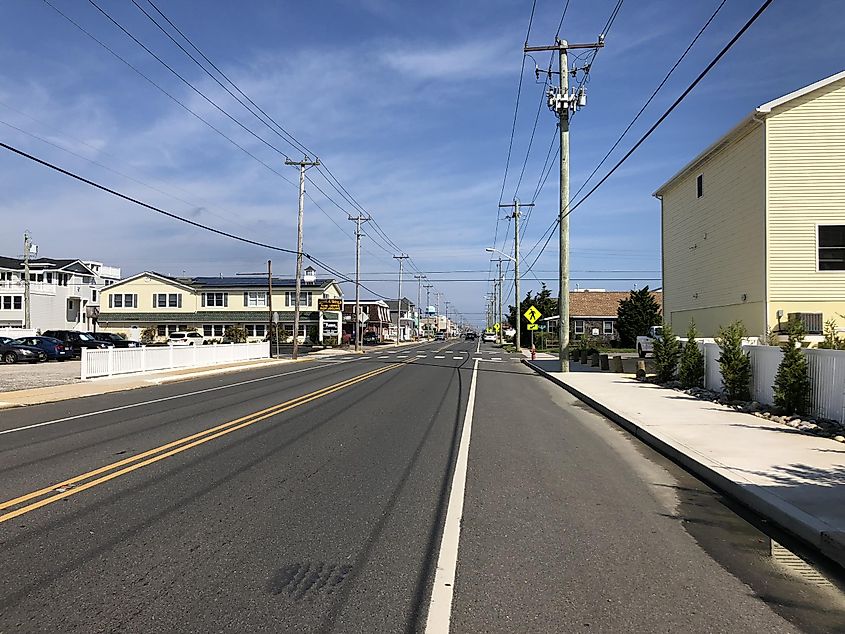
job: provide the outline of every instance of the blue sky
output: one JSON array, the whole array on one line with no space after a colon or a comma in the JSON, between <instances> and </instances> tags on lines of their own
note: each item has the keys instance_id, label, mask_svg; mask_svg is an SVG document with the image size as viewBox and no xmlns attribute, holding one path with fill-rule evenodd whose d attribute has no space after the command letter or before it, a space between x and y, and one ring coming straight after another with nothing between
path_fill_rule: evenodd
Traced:
<instances>
[{"instance_id":1,"label":"blue sky","mask_svg":"<svg viewBox=\"0 0 845 634\"><path fill-rule=\"evenodd\" d=\"M417 3L374 0L323 2L173 2L156 4L247 94L319 157L398 245L459 311L475 322L483 318L489 255L483 249L492 244L531 1L488 0ZM87 2L50 0L69 16L225 134L292 182L285 181L196 119L39 0L6 0L0 7L0 139L138 198L215 227L288 248L295 248L296 170L283 165L284 158L234 124L159 64ZM841 1L778 0L643 147L571 217L573 286L616 289L659 283L659 203L650 195L660 184L756 106L843 69ZM111 197L6 153L0 155L0 255L19 255L24 228L31 230L43 256L91 258L122 267L127 275L147 268L175 275L212 275L261 270L269 257L278 273L293 272L293 258L203 233ZM572 184L577 189L718 4L718 0L627 0L595 61L588 85L588 105L572 121ZM117 0L99 5L211 99L273 145L295 157L299 156L247 113L157 30L129 0ZM531 201L554 131L554 115L543 105L521 187L516 188L542 92L528 58L504 200ZM620 156L671 102L756 9L759 1L730 0L621 147ZM347 215L309 185L316 203L306 200L305 249L346 273L354 271L354 243ZM571 42L595 40L616 0L571 0L561 34ZM366 238L361 266L368 287L392 297L396 292L394 249ZM557 213L557 168L553 169L523 234L523 254L530 250ZM538 0L530 36L531 44L551 43L565 2ZM537 278L555 278L557 251L555 237L534 267ZM354 210L313 171L315 182L346 210ZM498 248L510 249L508 223L499 221ZM416 282L407 279L404 294L416 298ZM540 286L536 278L523 280L523 292ZM54 145L109 167L97 166ZM548 53L534 59L545 67Z\"/></svg>"}]
</instances>

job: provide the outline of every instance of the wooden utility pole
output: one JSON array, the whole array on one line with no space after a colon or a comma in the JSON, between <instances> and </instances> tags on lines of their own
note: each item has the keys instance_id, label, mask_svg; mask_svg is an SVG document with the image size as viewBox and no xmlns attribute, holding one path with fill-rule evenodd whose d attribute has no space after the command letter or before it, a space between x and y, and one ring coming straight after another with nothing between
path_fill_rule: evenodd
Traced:
<instances>
[{"instance_id":1,"label":"wooden utility pole","mask_svg":"<svg viewBox=\"0 0 845 634\"><path fill-rule=\"evenodd\" d=\"M360 326L360 240L362 236L361 227L361 223L369 221L369 217L359 214L355 216L348 215L348 219L356 223L356 229L355 233L356 241L355 272L355 313L354 317L355 331L355 351L361 351L361 342L362 332Z\"/></svg>"},{"instance_id":2,"label":"wooden utility pole","mask_svg":"<svg viewBox=\"0 0 845 634\"><path fill-rule=\"evenodd\" d=\"M396 346L399 346L401 330L401 313L402 291L403 262L410 257L406 254L401 254L397 256L392 256L399 261L398 297L397 312L397 325Z\"/></svg>"},{"instance_id":3,"label":"wooden utility pole","mask_svg":"<svg viewBox=\"0 0 845 634\"><path fill-rule=\"evenodd\" d=\"M24 237L24 251L23 255L24 259L24 329L31 329L31 306L30 283L30 255L32 244L29 232L25 230Z\"/></svg>"},{"instance_id":4,"label":"wooden utility pole","mask_svg":"<svg viewBox=\"0 0 845 634\"><path fill-rule=\"evenodd\" d=\"M305 192L305 172L306 168L320 165L319 158L314 161L309 161L307 156L301 161L293 161L290 159L286 159L285 164L299 167L300 176L299 185L299 198L297 232L297 247L295 281L295 296L294 329L292 358L297 360L298 352L298 343L300 312L300 299L302 266L304 200Z\"/></svg>"},{"instance_id":5,"label":"wooden utility pole","mask_svg":"<svg viewBox=\"0 0 845 634\"><path fill-rule=\"evenodd\" d=\"M520 277L519 262L520 258L519 225L520 211L521 207L533 207L534 203L526 204L521 204L516 198L512 203L499 205L500 208L512 208L513 211L510 217L514 219L514 257L510 259L514 262L514 282L515 302L516 310L515 339L514 343L516 352L521 352L521 340L520 287Z\"/></svg>"},{"instance_id":6,"label":"wooden utility pole","mask_svg":"<svg viewBox=\"0 0 845 634\"><path fill-rule=\"evenodd\" d=\"M559 295L558 299L559 315L559 353L561 372L568 372L569 368L569 186L570 159L569 142L569 124L571 112L586 105L586 96L581 85L577 92L570 93L569 80L568 49L598 49L605 45L601 35L598 42L586 44L570 44L565 40L557 39L553 46L524 46L524 52L557 51L559 55L559 71L560 83L558 88L549 88L548 105L559 116L560 151L559 252ZM518 323L521 317L517 315Z\"/></svg>"}]
</instances>

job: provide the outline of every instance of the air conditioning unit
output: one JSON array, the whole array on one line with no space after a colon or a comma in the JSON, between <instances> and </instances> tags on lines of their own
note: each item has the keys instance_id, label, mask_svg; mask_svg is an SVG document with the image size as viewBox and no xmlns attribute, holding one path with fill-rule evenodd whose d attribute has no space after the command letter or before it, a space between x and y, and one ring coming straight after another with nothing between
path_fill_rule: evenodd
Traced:
<instances>
[{"instance_id":1,"label":"air conditioning unit","mask_svg":"<svg viewBox=\"0 0 845 634\"><path fill-rule=\"evenodd\" d=\"M798 320L804 327L806 334L811 335L819 335L823 334L823 313L787 313L788 320Z\"/></svg>"}]
</instances>

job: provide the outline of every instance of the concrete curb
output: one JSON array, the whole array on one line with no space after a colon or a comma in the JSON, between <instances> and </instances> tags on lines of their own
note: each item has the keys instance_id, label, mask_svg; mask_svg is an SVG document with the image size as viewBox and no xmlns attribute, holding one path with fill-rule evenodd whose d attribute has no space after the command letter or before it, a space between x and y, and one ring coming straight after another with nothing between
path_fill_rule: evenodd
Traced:
<instances>
[{"instance_id":1,"label":"concrete curb","mask_svg":"<svg viewBox=\"0 0 845 634\"><path fill-rule=\"evenodd\" d=\"M831 560L845 568L845 532L837 530L821 520L753 484L741 484L718 472L719 465L695 458L669 442L657 437L634 422L542 369L527 359L522 359L523 363L538 374L558 385L591 407L716 489L734 499L782 529L814 547Z\"/></svg>"}]
</instances>

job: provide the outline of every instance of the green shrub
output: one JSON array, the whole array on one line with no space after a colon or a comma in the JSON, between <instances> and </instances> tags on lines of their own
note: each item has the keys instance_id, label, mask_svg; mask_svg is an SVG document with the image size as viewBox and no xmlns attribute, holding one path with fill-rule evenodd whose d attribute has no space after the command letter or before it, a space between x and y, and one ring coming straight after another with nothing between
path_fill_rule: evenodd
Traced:
<instances>
[{"instance_id":1,"label":"green shrub","mask_svg":"<svg viewBox=\"0 0 845 634\"><path fill-rule=\"evenodd\" d=\"M666 383L674 380L681 352L680 342L672 330L670 323L664 323L661 336L654 340L654 355L657 378L658 382L662 383Z\"/></svg>"},{"instance_id":2,"label":"green shrub","mask_svg":"<svg viewBox=\"0 0 845 634\"><path fill-rule=\"evenodd\" d=\"M687 341L684 345L680 363L679 378L683 388L703 387L703 382L705 369L704 366L704 357L697 343L696 338L698 334L694 321L691 321L687 333Z\"/></svg>"},{"instance_id":3,"label":"green shrub","mask_svg":"<svg viewBox=\"0 0 845 634\"><path fill-rule=\"evenodd\" d=\"M338 346L338 336L324 336L323 345L330 347Z\"/></svg>"},{"instance_id":4,"label":"green shrub","mask_svg":"<svg viewBox=\"0 0 845 634\"><path fill-rule=\"evenodd\" d=\"M838 334L836 321L832 319L825 321L824 330L824 341L818 344L818 348L827 349L841 350L845 349L845 339L839 336Z\"/></svg>"},{"instance_id":5,"label":"green shrub","mask_svg":"<svg viewBox=\"0 0 845 634\"><path fill-rule=\"evenodd\" d=\"M247 334L245 328L237 326L230 326L225 329L224 334L225 338L235 343L245 343L247 340Z\"/></svg>"},{"instance_id":6,"label":"green shrub","mask_svg":"<svg viewBox=\"0 0 845 634\"><path fill-rule=\"evenodd\" d=\"M806 331L799 320L792 320L787 324L788 340L783 346L784 355L777 372L774 383L774 403L788 414L805 414L809 408L810 382L808 372L808 360L800 348Z\"/></svg>"},{"instance_id":7,"label":"green shrub","mask_svg":"<svg viewBox=\"0 0 845 634\"><path fill-rule=\"evenodd\" d=\"M751 365L750 357L742 348L743 340L747 335L746 329L740 320L725 327L720 327L716 342L719 346L720 352L719 362L722 376L724 391L729 400L750 400Z\"/></svg>"}]
</instances>

